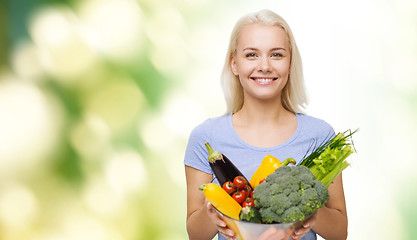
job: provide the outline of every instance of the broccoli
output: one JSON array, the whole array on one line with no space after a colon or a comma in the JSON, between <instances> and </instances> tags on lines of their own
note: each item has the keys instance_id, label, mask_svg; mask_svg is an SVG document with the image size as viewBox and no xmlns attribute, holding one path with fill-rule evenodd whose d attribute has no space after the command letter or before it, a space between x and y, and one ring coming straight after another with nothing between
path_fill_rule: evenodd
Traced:
<instances>
[{"instance_id":1,"label":"broccoli","mask_svg":"<svg viewBox=\"0 0 417 240\"><path fill-rule=\"evenodd\" d=\"M327 188L320 180L314 180L314 187L316 191L321 202L327 202L329 200L329 196Z\"/></svg>"},{"instance_id":2,"label":"broccoli","mask_svg":"<svg viewBox=\"0 0 417 240\"><path fill-rule=\"evenodd\" d=\"M300 204L298 206L299 209L303 212L305 216L307 216L313 213L322 206L322 204L315 189L313 188L309 188L305 190L304 191Z\"/></svg>"},{"instance_id":3,"label":"broccoli","mask_svg":"<svg viewBox=\"0 0 417 240\"><path fill-rule=\"evenodd\" d=\"M307 167L298 165L294 167L284 166L281 167L267 177L264 183L260 184L255 188L253 197L255 206L259 211L263 223L283 223L300 221L307 217L323 206L328 201L329 197L327 187L321 181L317 180L314 175Z\"/></svg>"},{"instance_id":4,"label":"broccoli","mask_svg":"<svg viewBox=\"0 0 417 240\"><path fill-rule=\"evenodd\" d=\"M260 214L262 219L262 223L269 223L280 222L281 216L277 214L270 208L260 208L259 211Z\"/></svg>"},{"instance_id":5,"label":"broccoli","mask_svg":"<svg viewBox=\"0 0 417 240\"><path fill-rule=\"evenodd\" d=\"M300 216L304 216L303 212L296 206L292 206L286 210L285 211L282 215L281 218L281 222L291 222L300 221Z\"/></svg>"},{"instance_id":6,"label":"broccoli","mask_svg":"<svg viewBox=\"0 0 417 240\"><path fill-rule=\"evenodd\" d=\"M245 208L244 206L240 212L239 217L240 220L249 222L258 223L262 223L262 219L260 214L256 207L250 206L246 206Z\"/></svg>"}]
</instances>

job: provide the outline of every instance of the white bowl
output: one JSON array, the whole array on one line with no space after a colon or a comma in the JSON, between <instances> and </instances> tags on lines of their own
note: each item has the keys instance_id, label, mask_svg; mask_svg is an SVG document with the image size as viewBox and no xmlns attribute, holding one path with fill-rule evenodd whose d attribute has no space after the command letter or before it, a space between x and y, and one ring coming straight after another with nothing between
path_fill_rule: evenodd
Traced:
<instances>
[{"instance_id":1,"label":"white bowl","mask_svg":"<svg viewBox=\"0 0 417 240\"><path fill-rule=\"evenodd\" d=\"M234 231L235 237L239 240L266 240L270 239L279 240L286 240L290 239L294 229L301 222L299 222L268 224L253 223L244 221L237 220L226 215L222 213L216 209L219 214L222 215L228 227Z\"/></svg>"}]
</instances>

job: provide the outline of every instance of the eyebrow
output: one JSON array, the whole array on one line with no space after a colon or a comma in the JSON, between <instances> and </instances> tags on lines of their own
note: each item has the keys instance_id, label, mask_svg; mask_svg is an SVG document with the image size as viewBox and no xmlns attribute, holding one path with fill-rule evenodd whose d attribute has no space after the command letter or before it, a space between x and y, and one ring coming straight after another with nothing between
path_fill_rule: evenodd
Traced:
<instances>
[{"instance_id":1,"label":"eyebrow","mask_svg":"<svg viewBox=\"0 0 417 240\"><path fill-rule=\"evenodd\" d=\"M254 51L258 51L259 49L251 47L249 47L244 49L243 50L243 51L247 51L249 50ZM281 47L276 47L278 48L273 48L269 51L276 51L281 50L286 51L286 49Z\"/></svg>"}]
</instances>

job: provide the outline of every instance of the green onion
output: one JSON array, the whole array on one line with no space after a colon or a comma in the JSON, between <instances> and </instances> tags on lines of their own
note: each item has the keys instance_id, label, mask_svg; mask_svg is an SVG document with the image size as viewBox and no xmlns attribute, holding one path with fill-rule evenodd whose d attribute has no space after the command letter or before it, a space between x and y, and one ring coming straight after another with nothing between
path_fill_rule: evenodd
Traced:
<instances>
[{"instance_id":1,"label":"green onion","mask_svg":"<svg viewBox=\"0 0 417 240\"><path fill-rule=\"evenodd\" d=\"M317 179L321 181L328 187L339 174L350 165L346 160L347 157L351 155L354 151L352 139L352 135L359 130L352 131L347 129L347 131L339 133L334 137L328 140L321 145L309 155L302 159L298 165L303 165L309 168L313 173Z\"/></svg>"}]
</instances>

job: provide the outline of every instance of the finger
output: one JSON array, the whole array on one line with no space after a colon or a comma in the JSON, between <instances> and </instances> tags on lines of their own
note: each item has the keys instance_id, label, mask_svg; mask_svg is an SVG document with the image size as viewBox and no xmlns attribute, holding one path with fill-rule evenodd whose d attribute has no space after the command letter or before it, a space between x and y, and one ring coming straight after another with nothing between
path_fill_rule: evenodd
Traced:
<instances>
[{"instance_id":1,"label":"finger","mask_svg":"<svg viewBox=\"0 0 417 240\"><path fill-rule=\"evenodd\" d=\"M208 201L207 206L210 216L216 225L220 227L226 227L226 225L225 221L224 221L222 216L216 211L215 210L213 206L212 206L210 202L209 203Z\"/></svg>"},{"instance_id":2,"label":"finger","mask_svg":"<svg viewBox=\"0 0 417 240\"><path fill-rule=\"evenodd\" d=\"M206 206L208 210L214 210L214 208L210 202L207 202Z\"/></svg>"},{"instance_id":3,"label":"finger","mask_svg":"<svg viewBox=\"0 0 417 240\"><path fill-rule=\"evenodd\" d=\"M216 216L220 214L214 209L214 208L210 202L208 202L206 206L207 206L208 213L212 216Z\"/></svg>"},{"instance_id":4,"label":"finger","mask_svg":"<svg viewBox=\"0 0 417 240\"><path fill-rule=\"evenodd\" d=\"M230 229L226 227L218 227L218 229L219 233L226 237L226 238L230 239L234 239L234 235L235 235L233 231Z\"/></svg>"},{"instance_id":5,"label":"finger","mask_svg":"<svg viewBox=\"0 0 417 240\"><path fill-rule=\"evenodd\" d=\"M292 240L300 239L303 235L299 232L294 232L291 237Z\"/></svg>"},{"instance_id":6,"label":"finger","mask_svg":"<svg viewBox=\"0 0 417 240\"><path fill-rule=\"evenodd\" d=\"M301 227L296 228L293 233L291 238L295 240L295 239L299 239L307 233L310 229L311 228L304 228L303 226L299 226Z\"/></svg>"},{"instance_id":7,"label":"finger","mask_svg":"<svg viewBox=\"0 0 417 240\"><path fill-rule=\"evenodd\" d=\"M292 239L299 239L305 235L307 234L310 229L302 228L303 229L299 229L295 230L292 236Z\"/></svg>"},{"instance_id":8,"label":"finger","mask_svg":"<svg viewBox=\"0 0 417 240\"><path fill-rule=\"evenodd\" d=\"M298 239L305 235L310 231L312 227L315 223L317 219L318 211L317 211L311 215L301 223L301 225L295 229L292 239Z\"/></svg>"},{"instance_id":9,"label":"finger","mask_svg":"<svg viewBox=\"0 0 417 240\"><path fill-rule=\"evenodd\" d=\"M207 205L206 205L209 212L210 217L215 224L219 232L227 238L234 239L234 232L230 229L228 228L226 223L223 219L223 217L220 213L216 211L210 202L208 202Z\"/></svg>"},{"instance_id":10,"label":"finger","mask_svg":"<svg viewBox=\"0 0 417 240\"><path fill-rule=\"evenodd\" d=\"M303 222L302 223L302 228L310 228L315 222L316 221L315 218L311 218L313 219L309 219Z\"/></svg>"},{"instance_id":11,"label":"finger","mask_svg":"<svg viewBox=\"0 0 417 240\"><path fill-rule=\"evenodd\" d=\"M313 225L314 224L316 220L318 215L318 211L315 212L306 219L304 220L302 225L306 228L307 228Z\"/></svg>"},{"instance_id":12,"label":"finger","mask_svg":"<svg viewBox=\"0 0 417 240\"><path fill-rule=\"evenodd\" d=\"M206 205L209 212L210 213L216 214L217 215L221 217L223 217L223 215L215 209L213 205L209 202L208 201L207 205Z\"/></svg>"},{"instance_id":13,"label":"finger","mask_svg":"<svg viewBox=\"0 0 417 240\"><path fill-rule=\"evenodd\" d=\"M215 223L218 227L219 228L225 228L228 226L226 224L222 219L218 218L215 222Z\"/></svg>"}]
</instances>

